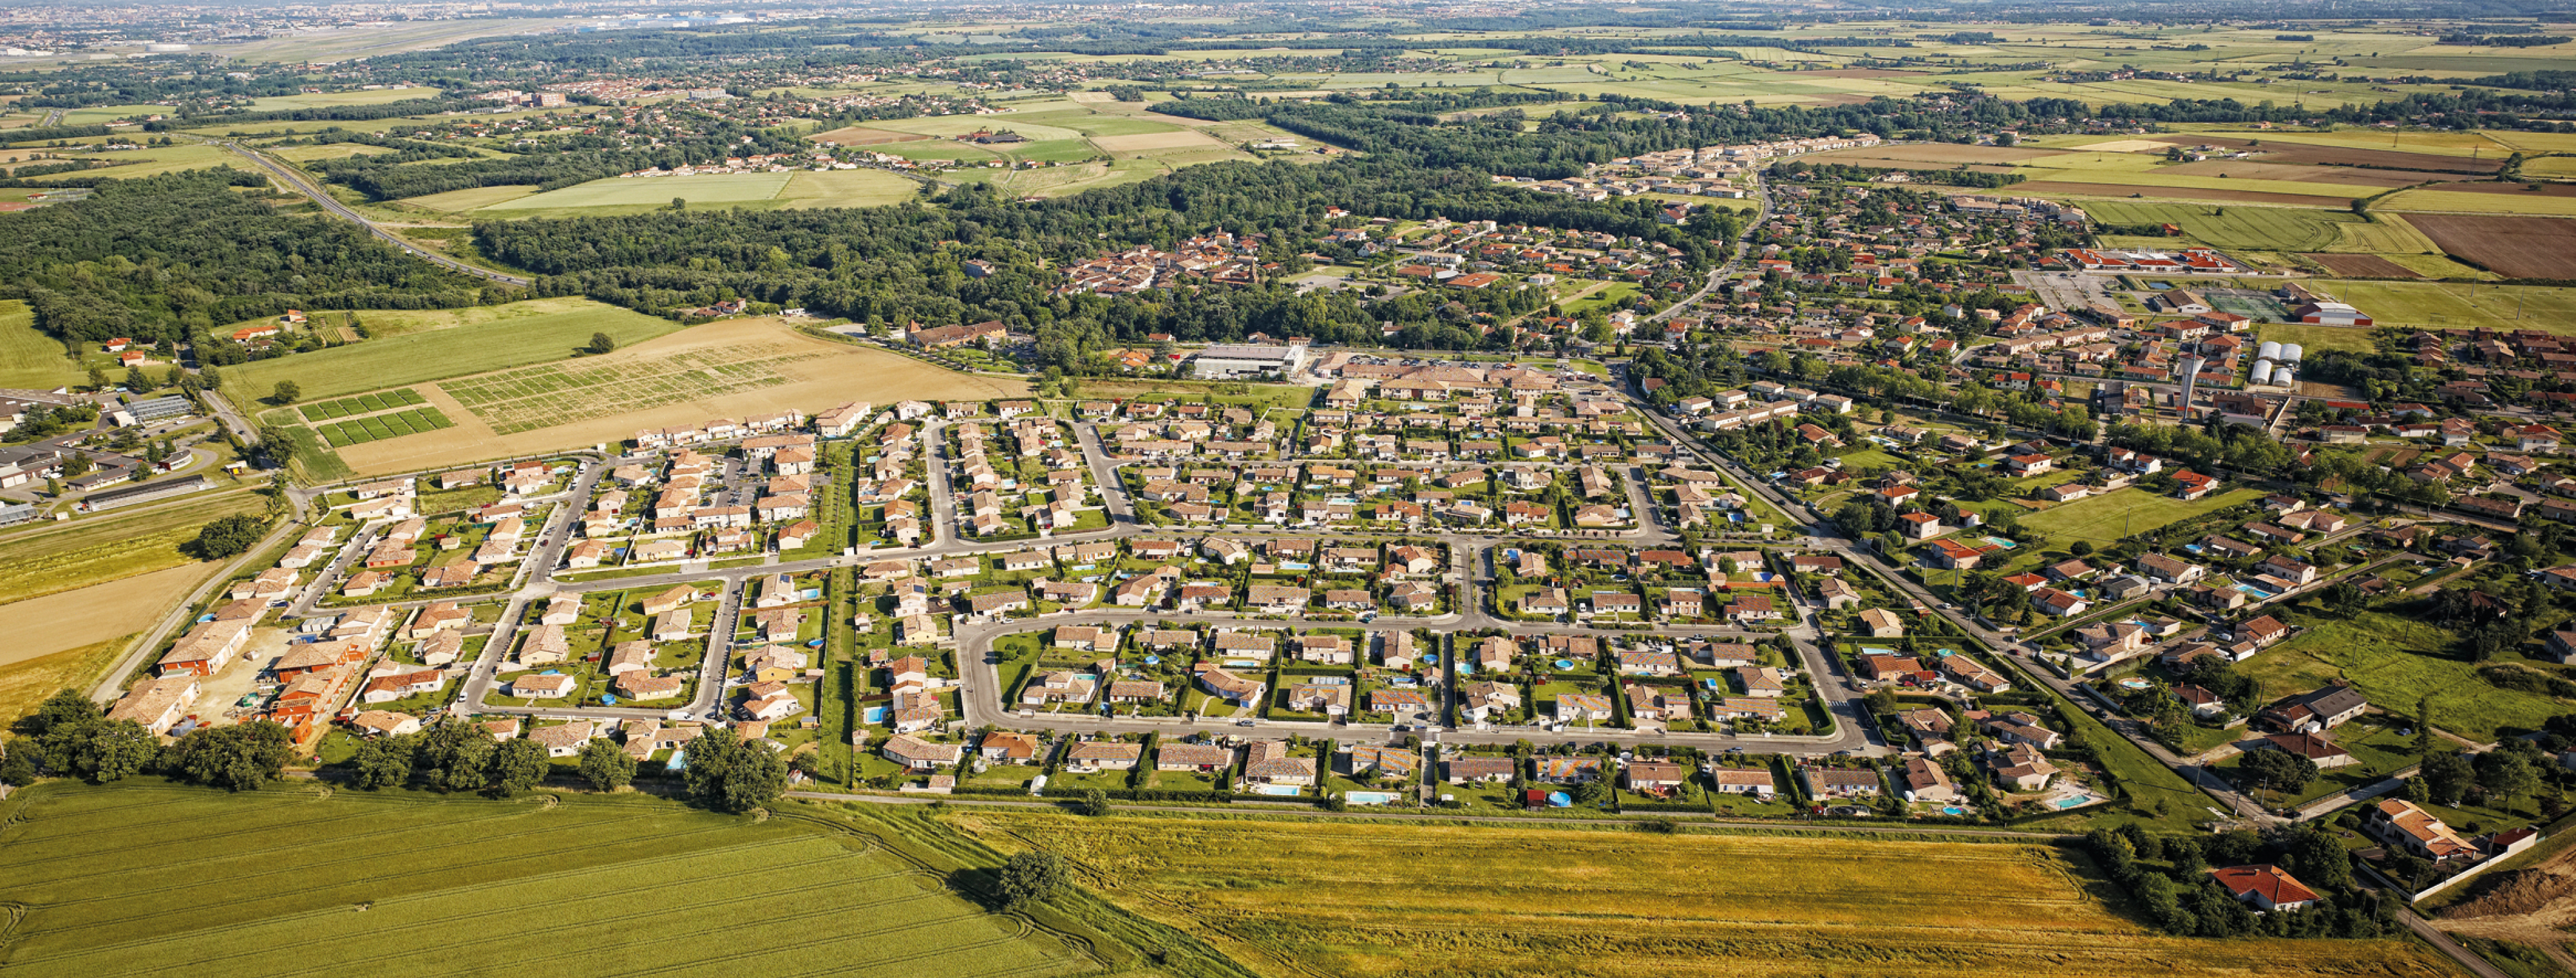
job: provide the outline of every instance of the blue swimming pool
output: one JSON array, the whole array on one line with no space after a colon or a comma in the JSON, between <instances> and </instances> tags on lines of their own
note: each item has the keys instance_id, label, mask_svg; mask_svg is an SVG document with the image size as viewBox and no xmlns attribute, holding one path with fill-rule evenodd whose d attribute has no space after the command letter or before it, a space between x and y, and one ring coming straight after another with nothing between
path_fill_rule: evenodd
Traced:
<instances>
[{"instance_id":1,"label":"blue swimming pool","mask_svg":"<svg viewBox=\"0 0 2576 978\"><path fill-rule=\"evenodd\" d=\"M2009 550L2017 548L2017 544L2010 540L1992 536L1988 536L1983 539L1989 544L2002 549Z\"/></svg>"},{"instance_id":2,"label":"blue swimming pool","mask_svg":"<svg viewBox=\"0 0 2576 978\"><path fill-rule=\"evenodd\" d=\"M2081 806L2098 800L2088 795L2080 795L2069 798L2056 801L2054 805L2062 810Z\"/></svg>"},{"instance_id":3,"label":"blue swimming pool","mask_svg":"<svg viewBox=\"0 0 2576 978\"><path fill-rule=\"evenodd\" d=\"M2233 586L2236 590L2258 598L2270 598L2273 593L2251 585L2239 582Z\"/></svg>"},{"instance_id":4,"label":"blue swimming pool","mask_svg":"<svg viewBox=\"0 0 2576 978\"><path fill-rule=\"evenodd\" d=\"M1950 816L1963 816L1967 814L1968 810L1959 806L1944 806L1941 810L1942 814Z\"/></svg>"},{"instance_id":5,"label":"blue swimming pool","mask_svg":"<svg viewBox=\"0 0 2576 978\"><path fill-rule=\"evenodd\" d=\"M1392 792L1372 792L1354 791L1346 794L1345 798L1350 805L1384 805L1399 799L1402 795Z\"/></svg>"},{"instance_id":6,"label":"blue swimming pool","mask_svg":"<svg viewBox=\"0 0 2576 978\"><path fill-rule=\"evenodd\" d=\"M1295 797L1301 795L1301 790L1298 786L1265 784L1252 786L1254 793L1268 796L1283 797Z\"/></svg>"}]
</instances>

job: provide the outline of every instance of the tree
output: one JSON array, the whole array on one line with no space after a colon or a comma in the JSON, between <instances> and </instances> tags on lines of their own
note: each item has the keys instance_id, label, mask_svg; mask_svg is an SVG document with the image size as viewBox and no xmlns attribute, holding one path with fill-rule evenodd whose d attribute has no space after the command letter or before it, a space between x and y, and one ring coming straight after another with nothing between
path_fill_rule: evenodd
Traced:
<instances>
[{"instance_id":1,"label":"tree","mask_svg":"<svg viewBox=\"0 0 2576 978\"><path fill-rule=\"evenodd\" d=\"M159 749L157 737L148 729L130 720L109 721L103 718L92 718L79 722L58 726L49 731L43 741L57 773L82 776L95 783L113 782L141 772L153 762Z\"/></svg>"},{"instance_id":2,"label":"tree","mask_svg":"<svg viewBox=\"0 0 2576 978\"><path fill-rule=\"evenodd\" d=\"M776 751L742 741L732 730L722 728L690 742L685 779L691 797L703 806L721 812L740 813L775 802L785 791L787 776L786 764Z\"/></svg>"},{"instance_id":3,"label":"tree","mask_svg":"<svg viewBox=\"0 0 2576 978\"><path fill-rule=\"evenodd\" d=\"M585 746L578 759L578 771L599 792L613 792L631 783L637 768L637 761L617 745L605 740L593 740Z\"/></svg>"},{"instance_id":4,"label":"tree","mask_svg":"<svg viewBox=\"0 0 2576 978\"><path fill-rule=\"evenodd\" d=\"M147 392L158 387L140 366L129 367L123 384L128 390L136 392Z\"/></svg>"},{"instance_id":5,"label":"tree","mask_svg":"<svg viewBox=\"0 0 2576 978\"><path fill-rule=\"evenodd\" d=\"M2470 760L2455 752L2449 752L2428 757L2422 762L2417 779L2425 794L2422 800L2445 806L2456 804L2467 788L2473 783L2474 773Z\"/></svg>"},{"instance_id":6,"label":"tree","mask_svg":"<svg viewBox=\"0 0 2576 978\"><path fill-rule=\"evenodd\" d=\"M103 390L111 385L108 376L102 368L92 367L87 372L87 382L89 387L94 390Z\"/></svg>"},{"instance_id":7,"label":"tree","mask_svg":"<svg viewBox=\"0 0 2576 978\"><path fill-rule=\"evenodd\" d=\"M687 206L686 199L679 197L674 197L671 202L670 206L672 210L685 210Z\"/></svg>"},{"instance_id":8,"label":"tree","mask_svg":"<svg viewBox=\"0 0 2576 978\"><path fill-rule=\"evenodd\" d=\"M1104 816L1111 813L1112 807L1105 791L1096 788L1086 790L1076 803L1074 810L1079 814L1092 817Z\"/></svg>"},{"instance_id":9,"label":"tree","mask_svg":"<svg viewBox=\"0 0 2576 978\"><path fill-rule=\"evenodd\" d=\"M1584 782L1578 785L1573 793L1576 804L1589 807L1601 805L1609 800L1611 792L1608 785L1603 781L1597 779Z\"/></svg>"},{"instance_id":10,"label":"tree","mask_svg":"<svg viewBox=\"0 0 2576 978\"><path fill-rule=\"evenodd\" d=\"M599 355L611 352L617 347L614 339L604 332L595 332L587 345L583 348L583 352L593 355Z\"/></svg>"},{"instance_id":11,"label":"tree","mask_svg":"<svg viewBox=\"0 0 2576 978\"><path fill-rule=\"evenodd\" d=\"M256 790L280 775L286 763L292 759L292 737L286 728L274 722L263 720L239 725L205 728L190 733L170 747L163 768L181 779L235 791Z\"/></svg>"},{"instance_id":12,"label":"tree","mask_svg":"<svg viewBox=\"0 0 2576 978\"><path fill-rule=\"evenodd\" d=\"M477 725L451 721L428 732L419 745L414 764L429 785L439 791L450 792L477 790L483 787L487 758L496 748L494 740Z\"/></svg>"},{"instance_id":13,"label":"tree","mask_svg":"<svg viewBox=\"0 0 2576 978\"><path fill-rule=\"evenodd\" d=\"M2092 555L2095 551L2094 545L2088 541L2079 540L2072 543L2068 548L2071 555L2080 558Z\"/></svg>"},{"instance_id":14,"label":"tree","mask_svg":"<svg viewBox=\"0 0 2576 978\"><path fill-rule=\"evenodd\" d=\"M418 746L418 736L404 735L397 737L378 737L365 740L359 743L349 763L351 786L365 790L398 787L408 782L412 769L413 758Z\"/></svg>"},{"instance_id":15,"label":"tree","mask_svg":"<svg viewBox=\"0 0 2576 978\"><path fill-rule=\"evenodd\" d=\"M514 739L500 744L486 761L487 793L498 798L512 797L543 782L550 766L546 748L532 740Z\"/></svg>"},{"instance_id":16,"label":"tree","mask_svg":"<svg viewBox=\"0 0 2576 978\"><path fill-rule=\"evenodd\" d=\"M269 399L273 403L279 405L291 404L300 399L301 395L300 385L291 380L282 380L277 382Z\"/></svg>"},{"instance_id":17,"label":"tree","mask_svg":"<svg viewBox=\"0 0 2576 978\"><path fill-rule=\"evenodd\" d=\"M74 689L64 688L37 706L36 711L21 721L20 731L32 735L40 735L55 727L88 722L102 718L100 708L85 695Z\"/></svg>"},{"instance_id":18,"label":"tree","mask_svg":"<svg viewBox=\"0 0 2576 978\"><path fill-rule=\"evenodd\" d=\"M2308 782L2316 779L2316 762L2289 752L2246 752L2244 764L2236 774L2236 781L2245 788L2265 788L2295 795L2308 788Z\"/></svg>"},{"instance_id":19,"label":"tree","mask_svg":"<svg viewBox=\"0 0 2576 978\"><path fill-rule=\"evenodd\" d=\"M2479 784L2492 794L2508 802L2521 799L2539 786L2539 778L2531 763L2520 751L2508 747L2479 754L2475 764Z\"/></svg>"},{"instance_id":20,"label":"tree","mask_svg":"<svg viewBox=\"0 0 2576 978\"><path fill-rule=\"evenodd\" d=\"M35 760L36 750L31 742L21 740L19 746L0 755L0 784L15 786L24 786L34 783L39 775Z\"/></svg>"},{"instance_id":21,"label":"tree","mask_svg":"<svg viewBox=\"0 0 2576 978\"><path fill-rule=\"evenodd\" d=\"M2349 853L2331 834L2313 829L2299 834L2289 847L2296 875L2311 886L2323 889L2339 889L2350 885L2352 873Z\"/></svg>"},{"instance_id":22,"label":"tree","mask_svg":"<svg viewBox=\"0 0 2576 978\"><path fill-rule=\"evenodd\" d=\"M220 518L203 526L188 548L193 555L202 560L220 560L244 553L256 545L267 529L265 521L246 514L235 514Z\"/></svg>"},{"instance_id":23,"label":"tree","mask_svg":"<svg viewBox=\"0 0 2576 978\"><path fill-rule=\"evenodd\" d=\"M998 873L998 885L1004 909L1016 909L1027 903L1048 899L1065 884L1069 874L1064 859L1056 853L1025 849L1011 856Z\"/></svg>"}]
</instances>

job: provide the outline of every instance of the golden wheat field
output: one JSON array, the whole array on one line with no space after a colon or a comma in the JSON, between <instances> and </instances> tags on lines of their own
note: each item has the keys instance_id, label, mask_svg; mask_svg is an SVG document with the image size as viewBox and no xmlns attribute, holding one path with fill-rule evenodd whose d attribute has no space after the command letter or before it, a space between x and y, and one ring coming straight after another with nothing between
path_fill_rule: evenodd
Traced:
<instances>
[{"instance_id":1,"label":"golden wheat field","mask_svg":"<svg viewBox=\"0 0 2576 978\"><path fill-rule=\"evenodd\" d=\"M2108 888L2051 846L1684 834L1676 836L1494 827L1162 819L1081 819L1055 814L951 813L953 824L1002 848L1040 847L1069 857L1085 882L1121 905L1205 937L1266 974L1384 976L1580 975L1609 977L1935 975L1964 976L2448 975L2452 969L2428 952L2398 941L2209 941L2158 936L2103 907Z\"/></svg>"}]
</instances>

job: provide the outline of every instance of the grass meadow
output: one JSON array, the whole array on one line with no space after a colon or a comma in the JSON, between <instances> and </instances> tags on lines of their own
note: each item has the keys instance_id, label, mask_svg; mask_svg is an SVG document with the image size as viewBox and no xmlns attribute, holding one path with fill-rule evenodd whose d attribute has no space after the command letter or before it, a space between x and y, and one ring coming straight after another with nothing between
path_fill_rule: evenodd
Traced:
<instances>
[{"instance_id":1,"label":"grass meadow","mask_svg":"<svg viewBox=\"0 0 2576 978\"><path fill-rule=\"evenodd\" d=\"M74 365L64 343L38 330L32 309L22 300L0 300L0 388L46 389L85 382L85 371Z\"/></svg>"},{"instance_id":2,"label":"grass meadow","mask_svg":"<svg viewBox=\"0 0 2576 978\"><path fill-rule=\"evenodd\" d=\"M0 563L0 604L29 599L197 562L179 552L179 545L195 537L202 525L227 515L263 512L264 499L250 492L208 493L182 505L157 507L127 514L110 514L58 523L40 523L0 538L0 550L10 557Z\"/></svg>"},{"instance_id":3,"label":"grass meadow","mask_svg":"<svg viewBox=\"0 0 2576 978\"><path fill-rule=\"evenodd\" d=\"M942 879L860 837L797 818L750 819L699 813L654 799L532 796L506 802L404 793L331 792L308 783L237 796L143 780L102 787L56 784L27 791L0 808L12 817L0 834L0 900L21 911L0 950L0 967L27 975L323 974L357 972L385 976L531 972L566 978L644 973L902 976L1045 976L1093 970L1094 965L1061 941L1035 938L1022 918L990 914L947 890Z\"/></svg>"},{"instance_id":4,"label":"grass meadow","mask_svg":"<svg viewBox=\"0 0 2576 978\"><path fill-rule=\"evenodd\" d=\"M547 299L467 310L409 313L367 311L361 317L376 338L354 344L225 368L228 390L245 402L268 394L279 380L295 380L305 398L334 398L367 391L480 372L568 359L597 332L606 332L623 347L679 329L676 323L584 299ZM377 331L379 321L389 324L386 331Z\"/></svg>"},{"instance_id":5,"label":"grass meadow","mask_svg":"<svg viewBox=\"0 0 2576 978\"><path fill-rule=\"evenodd\" d=\"M2566 708L2547 695L2499 689L2477 675L2478 664L2455 653L2456 634L2404 614L2376 610L2348 619L2315 621L2301 634L2244 662L2238 670L2261 683L2267 697L2311 690L2335 679L2348 680L2374 704L2408 714L2427 696L2432 700L2435 726L2481 742L2493 741L2502 733L2534 730Z\"/></svg>"},{"instance_id":6,"label":"grass meadow","mask_svg":"<svg viewBox=\"0 0 2576 978\"><path fill-rule=\"evenodd\" d=\"M2258 498L2262 494L2253 489L2238 489L2192 501L2133 488L2063 504L2018 518L2022 526L2048 534L2051 547L2062 548L2081 539L2103 548L2128 535L2147 532L2165 525Z\"/></svg>"},{"instance_id":7,"label":"grass meadow","mask_svg":"<svg viewBox=\"0 0 2576 978\"><path fill-rule=\"evenodd\" d=\"M1077 877L1124 907L1203 936L1262 974L1347 976L1545 974L1646 977L1918 974L1970 976L2319 974L2436 975L2450 973L2431 953L2402 942L2303 941L2221 942L2159 936L2105 907L2112 890L2079 858L2048 844L1898 841L1849 837L1630 833L1487 826L1132 818L1078 819L1062 815L951 811L943 819L999 848L1034 847L1059 852L1078 865Z\"/></svg>"}]
</instances>

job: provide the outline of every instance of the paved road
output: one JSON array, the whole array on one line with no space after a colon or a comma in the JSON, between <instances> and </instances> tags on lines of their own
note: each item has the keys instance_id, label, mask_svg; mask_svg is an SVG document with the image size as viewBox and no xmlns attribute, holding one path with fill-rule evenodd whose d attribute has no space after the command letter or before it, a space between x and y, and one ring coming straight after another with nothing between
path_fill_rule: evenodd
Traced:
<instances>
[{"instance_id":1,"label":"paved road","mask_svg":"<svg viewBox=\"0 0 2576 978\"><path fill-rule=\"evenodd\" d=\"M530 279L501 272L468 263L415 245L341 203L326 190L313 183L300 172L237 142L221 141L217 144L257 164L292 188L313 200L328 213L358 224L374 236L419 258L452 270L508 285L524 287L532 284Z\"/></svg>"}]
</instances>

